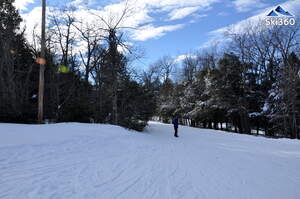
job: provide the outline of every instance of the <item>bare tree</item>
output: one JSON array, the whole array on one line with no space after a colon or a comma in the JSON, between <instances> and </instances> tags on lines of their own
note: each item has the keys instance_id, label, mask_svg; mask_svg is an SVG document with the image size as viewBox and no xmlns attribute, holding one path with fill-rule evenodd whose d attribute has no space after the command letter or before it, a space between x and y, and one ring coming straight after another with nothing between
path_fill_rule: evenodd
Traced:
<instances>
[{"instance_id":1,"label":"bare tree","mask_svg":"<svg viewBox=\"0 0 300 199\"><path fill-rule=\"evenodd\" d=\"M78 31L80 35L80 39L85 42L84 43L85 47L83 50L79 50L81 61L85 69L85 71L84 78L86 83L88 83L90 74L92 70L92 58L99 45L101 45L101 42L103 38L103 32L98 29L94 24L90 24L80 21L82 22L77 22L74 26Z\"/></svg>"},{"instance_id":2,"label":"bare tree","mask_svg":"<svg viewBox=\"0 0 300 199\"><path fill-rule=\"evenodd\" d=\"M170 56L165 56L161 58L155 63L156 67L160 68L160 71L161 77L163 81L164 82L168 80L170 80L171 76L173 73L176 66L176 64L175 59Z\"/></svg>"},{"instance_id":3,"label":"bare tree","mask_svg":"<svg viewBox=\"0 0 300 199\"><path fill-rule=\"evenodd\" d=\"M72 48L75 44L76 33L73 27L73 26L75 22L75 18L74 13L77 10L73 7L65 7L61 9L57 9L52 12L53 13L50 17L50 24L51 24L49 32L53 35L53 37L51 41L56 47L58 51L62 54L60 58L60 64L62 64L66 66L68 66Z\"/></svg>"},{"instance_id":4,"label":"bare tree","mask_svg":"<svg viewBox=\"0 0 300 199\"><path fill-rule=\"evenodd\" d=\"M91 12L95 16L101 21L103 26L98 28L104 32L104 38L107 44L107 50L105 55L106 59L106 64L109 68L111 75L111 80L113 97L112 102L112 121L114 124L118 124L118 89L120 80L119 77L122 70L122 64L120 58L120 54L118 50L118 46L128 49L130 51L127 45L122 40L122 34L117 34L123 29L129 29L133 27L124 26L124 21L132 15L132 8L128 1L125 1L123 10L121 11L119 15L115 13L111 13L107 17Z\"/></svg>"},{"instance_id":5,"label":"bare tree","mask_svg":"<svg viewBox=\"0 0 300 199\"><path fill-rule=\"evenodd\" d=\"M148 69L142 73L142 81L146 88L150 89L152 84L156 82L159 83L160 81L161 74L161 70L159 66L160 65L151 64L153 65L150 65Z\"/></svg>"},{"instance_id":6,"label":"bare tree","mask_svg":"<svg viewBox=\"0 0 300 199\"><path fill-rule=\"evenodd\" d=\"M191 55L184 58L182 65L183 79L189 83L192 83L193 79L194 80L198 65L199 65L199 62L196 56L191 56Z\"/></svg>"}]
</instances>

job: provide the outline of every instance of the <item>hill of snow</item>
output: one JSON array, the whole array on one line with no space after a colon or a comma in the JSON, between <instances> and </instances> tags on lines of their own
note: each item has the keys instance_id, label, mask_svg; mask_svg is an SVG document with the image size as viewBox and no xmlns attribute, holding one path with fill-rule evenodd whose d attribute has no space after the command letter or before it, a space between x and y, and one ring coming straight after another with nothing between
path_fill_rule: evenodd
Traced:
<instances>
[{"instance_id":1,"label":"hill of snow","mask_svg":"<svg viewBox=\"0 0 300 199\"><path fill-rule=\"evenodd\" d=\"M234 199L283 199L300 199L300 142L296 140L282 139L272 139L229 133L219 131L179 126L179 138L173 138L173 129L171 125L151 122L143 134L110 125L67 123L44 125L34 125L0 124L0 198L45 199L51 198L64 199L110 199L114 198L135 199L196 199L215 199L219 198Z\"/></svg>"}]
</instances>

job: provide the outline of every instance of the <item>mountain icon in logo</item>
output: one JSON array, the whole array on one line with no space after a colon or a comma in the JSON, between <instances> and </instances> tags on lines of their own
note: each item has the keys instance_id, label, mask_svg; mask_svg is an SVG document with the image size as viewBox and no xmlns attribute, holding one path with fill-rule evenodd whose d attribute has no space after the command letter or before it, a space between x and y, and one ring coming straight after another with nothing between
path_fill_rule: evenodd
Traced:
<instances>
[{"instance_id":1,"label":"mountain icon in logo","mask_svg":"<svg viewBox=\"0 0 300 199\"><path fill-rule=\"evenodd\" d=\"M292 15L287 11L284 10L281 6L277 6L277 7L276 9L271 11L267 16L286 16L291 17L294 15Z\"/></svg>"}]
</instances>

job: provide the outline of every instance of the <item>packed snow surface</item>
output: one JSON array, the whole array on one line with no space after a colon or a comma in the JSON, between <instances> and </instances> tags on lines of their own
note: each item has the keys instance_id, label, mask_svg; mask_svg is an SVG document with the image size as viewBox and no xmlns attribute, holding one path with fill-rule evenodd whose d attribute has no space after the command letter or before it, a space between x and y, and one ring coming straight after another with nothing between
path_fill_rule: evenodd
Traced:
<instances>
[{"instance_id":1,"label":"packed snow surface","mask_svg":"<svg viewBox=\"0 0 300 199\"><path fill-rule=\"evenodd\" d=\"M0 198L19 199L112 199L116 198L131 199L220 199L300 199L300 140L271 139L204 129L179 126L179 138L173 138L173 129L171 125L151 122L144 133L129 131L120 127L110 125L67 123L44 125L32 125L0 124Z\"/></svg>"}]
</instances>

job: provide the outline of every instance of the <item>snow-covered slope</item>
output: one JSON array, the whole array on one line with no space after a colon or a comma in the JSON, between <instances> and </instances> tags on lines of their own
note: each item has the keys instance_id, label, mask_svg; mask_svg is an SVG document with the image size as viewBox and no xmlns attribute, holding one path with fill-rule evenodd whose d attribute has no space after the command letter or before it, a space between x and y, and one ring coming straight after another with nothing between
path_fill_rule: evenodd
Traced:
<instances>
[{"instance_id":1,"label":"snow-covered slope","mask_svg":"<svg viewBox=\"0 0 300 199\"><path fill-rule=\"evenodd\" d=\"M46 199L50 198L75 199L108 199L113 198L136 199L188 199L192 198L207 199L215 199L219 198L230 199L283 199L300 199L300 142L295 140L281 139L272 139L228 133L217 131L179 126L179 139L172 136L173 130L171 125L152 122L143 134L125 130L120 127L108 125L71 123L47 125L30 125L0 124L0 198L19 199Z\"/></svg>"}]
</instances>

